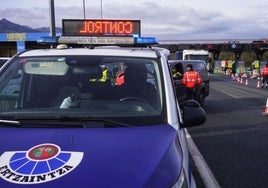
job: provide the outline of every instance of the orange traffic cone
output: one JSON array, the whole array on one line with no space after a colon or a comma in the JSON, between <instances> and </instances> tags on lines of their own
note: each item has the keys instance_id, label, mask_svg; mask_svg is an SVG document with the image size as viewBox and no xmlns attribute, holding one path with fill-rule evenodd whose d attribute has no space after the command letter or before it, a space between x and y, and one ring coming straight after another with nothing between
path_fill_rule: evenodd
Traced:
<instances>
[{"instance_id":1,"label":"orange traffic cone","mask_svg":"<svg viewBox=\"0 0 268 188\"><path fill-rule=\"evenodd\" d=\"M240 80L240 84L243 84L243 78L241 76Z\"/></svg>"},{"instance_id":2,"label":"orange traffic cone","mask_svg":"<svg viewBox=\"0 0 268 188\"><path fill-rule=\"evenodd\" d=\"M261 88L260 83L260 78L258 76L257 87L257 88Z\"/></svg>"},{"instance_id":3,"label":"orange traffic cone","mask_svg":"<svg viewBox=\"0 0 268 188\"><path fill-rule=\"evenodd\" d=\"M268 115L268 98L267 98L265 110L263 113L263 115Z\"/></svg>"},{"instance_id":4,"label":"orange traffic cone","mask_svg":"<svg viewBox=\"0 0 268 188\"><path fill-rule=\"evenodd\" d=\"M248 85L248 78L246 78L245 85Z\"/></svg>"}]
</instances>

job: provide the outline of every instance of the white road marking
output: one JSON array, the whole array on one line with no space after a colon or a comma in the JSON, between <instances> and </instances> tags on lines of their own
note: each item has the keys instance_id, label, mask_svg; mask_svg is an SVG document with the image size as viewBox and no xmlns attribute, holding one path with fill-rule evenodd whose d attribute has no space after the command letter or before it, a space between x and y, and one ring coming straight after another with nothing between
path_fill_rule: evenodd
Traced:
<instances>
[{"instance_id":1,"label":"white road marking","mask_svg":"<svg viewBox=\"0 0 268 188\"><path fill-rule=\"evenodd\" d=\"M222 91L222 93L226 93L225 94L237 99L242 97L236 96L234 95L224 91Z\"/></svg>"},{"instance_id":2,"label":"white road marking","mask_svg":"<svg viewBox=\"0 0 268 188\"><path fill-rule=\"evenodd\" d=\"M210 169L207 164L197 147L194 142L187 130L186 128L185 130L186 136L190 153L194 162L201 177L206 188L220 188L220 186Z\"/></svg>"}]
</instances>

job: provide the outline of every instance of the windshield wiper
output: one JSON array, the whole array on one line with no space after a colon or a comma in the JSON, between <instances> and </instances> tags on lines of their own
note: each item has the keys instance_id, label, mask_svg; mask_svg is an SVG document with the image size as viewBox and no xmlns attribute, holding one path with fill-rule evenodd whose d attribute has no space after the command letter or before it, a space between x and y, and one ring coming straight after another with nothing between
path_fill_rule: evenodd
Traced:
<instances>
[{"instance_id":1,"label":"windshield wiper","mask_svg":"<svg viewBox=\"0 0 268 188\"><path fill-rule=\"evenodd\" d=\"M19 121L5 120L0 120L0 124L2 125L6 125L17 126L21 126L21 123Z\"/></svg>"},{"instance_id":2,"label":"windshield wiper","mask_svg":"<svg viewBox=\"0 0 268 188\"><path fill-rule=\"evenodd\" d=\"M91 122L102 123L107 126L118 127L118 126L123 127L130 127L130 125L122 122L116 121L110 119L104 118L93 117L75 116L64 116L60 118L62 119L60 120L65 121L78 121Z\"/></svg>"},{"instance_id":3,"label":"windshield wiper","mask_svg":"<svg viewBox=\"0 0 268 188\"><path fill-rule=\"evenodd\" d=\"M85 128L88 127L99 127L103 126L116 127L129 127L130 125L120 122L104 118L89 117L79 116L54 116L50 117L44 116L36 117L38 116L18 116L14 118L24 124L27 123L24 121L26 121L32 124L36 124L41 125L39 124L46 125L58 125L65 126L63 125L70 126L81 126Z\"/></svg>"}]
</instances>

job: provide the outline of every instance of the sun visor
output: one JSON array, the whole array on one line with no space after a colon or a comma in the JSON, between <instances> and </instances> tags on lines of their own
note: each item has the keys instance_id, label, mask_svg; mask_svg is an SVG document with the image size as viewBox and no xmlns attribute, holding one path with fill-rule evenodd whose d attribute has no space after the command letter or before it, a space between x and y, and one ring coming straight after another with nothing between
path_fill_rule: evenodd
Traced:
<instances>
[{"instance_id":1,"label":"sun visor","mask_svg":"<svg viewBox=\"0 0 268 188\"><path fill-rule=\"evenodd\" d=\"M66 74L68 70L68 66L65 61L49 61L43 62L33 61L29 61L24 64L24 71L28 74L48 75L64 75Z\"/></svg>"}]
</instances>

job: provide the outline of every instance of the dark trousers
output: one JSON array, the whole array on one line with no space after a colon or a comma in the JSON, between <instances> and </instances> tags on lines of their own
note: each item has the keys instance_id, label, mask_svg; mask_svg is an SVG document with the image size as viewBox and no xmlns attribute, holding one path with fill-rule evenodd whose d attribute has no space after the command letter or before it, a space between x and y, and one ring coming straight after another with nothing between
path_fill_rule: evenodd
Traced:
<instances>
[{"instance_id":1,"label":"dark trousers","mask_svg":"<svg viewBox=\"0 0 268 188\"><path fill-rule=\"evenodd\" d=\"M197 91L195 87L190 88L186 87L186 91L187 99L188 100L194 99L197 100Z\"/></svg>"},{"instance_id":2,"label":"dark trousers","mask_svg":"<svg viewBox=\"0 0 268 188\"><path fill-rule=\"evenodd\" d=\"M268 84L268 75L264 75L262 81L263 86L266 86L264 85L265 83Z\"/></svg>"}]
</instances>

